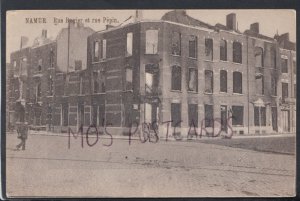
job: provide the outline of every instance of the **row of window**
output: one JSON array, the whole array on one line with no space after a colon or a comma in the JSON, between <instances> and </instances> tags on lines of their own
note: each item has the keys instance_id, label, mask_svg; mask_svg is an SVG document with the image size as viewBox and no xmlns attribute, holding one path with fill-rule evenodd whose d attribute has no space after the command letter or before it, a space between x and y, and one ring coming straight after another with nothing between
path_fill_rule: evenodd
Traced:
<instances>
[{"instance_id":1,"label":"row of window","mask_svg":"<svg viewBox=\"0 0 300 201\"><path fill-rule=\"evenodd\" d=\"M231 117L233 127L234 126L243 126L244 122L244 107L242 106L232 106L230 110L228 110L226 105L222 105L221 108L221 123L227 124L228 118L229 117ZM182 122L181 115L181 103L172 103L171 106L171 117L172 123L170 124L174 127L180 127ZM198 104L188 104L188 125L192 127L198 127ZM204 104L204 123L205 127L213 127L215 122L214 114L213 105Z\"/></svg>"},{"instance_id":2,"label":"row of window","mask_svg":"<svg viewBox=\"0 0 300 201\"><path fill-rule=\"evenodd\" d=\"M180 56L181 54L181 34L178 32L172 32L171 41L172 46L171 47L171 51L172 55L175 55ZM192 58L197 58L198 46L197 36L191 35L190 34L188 41L188 56ZM233 54L232 61L236 63L242 63L242 45L240 42L234 41L233 44ZM205 38L205 59L208 60L213 60L213 39L209 38ZM227 61L227 41L225 40L221 40L220 43L220 60L225 61Z\"/></svg>"},{"instance_id":3,"label":"row of window","mask_svg":"<svg viewBox=\"0 0 300 201\"><path fill-rule=\"evenodd\" d=\"M70 106L66 105L62 105L61 112L61 122L63 126L77 126L77 117L79 113L79 121L82 125L87 126L92 125L103 125L103 122L105 110L104 105L98 106L85 106L81 105L77 106ZM244 106L238 106L234 105L229 108L225 105L221 105L220 112L221 119L217 122L221 124L221 129L227 131L228 121L230 119L233 126L244 126ZM171 127L180 127L182 122L181 115L181 103L171 103ZM204 118L203 122L205 127L214 127L214 125L217 121L214 117L214 106L212 105L204 104ZM199 128L198 119L198 104L188 104L188 126ZM266 126L266 107L254 107L254 126ZM50 107L48 107L47 114L49 120L53 120L53 112L59 114L60 114L60 108L54 108L54 112ZM55 122L51 122L56 125L60 125L60 117Z\"/></svg>"},{"instance_id":4,"label":"row of window","mask_svg":"<svg viewBox=\"0 0 300 201\"><path fill-rule=\"evenodd\" d=\"M229 110L226 105L221 105L221 119L219 123L221 123L221 127L224 131L230 117L233 126L244 126L244 106L232 106ZM181 116L181 103L171 103L171 112L172 126L180 127L182 121ZM266 126L266 107L254 107L254 126ZM205 127L214 127L214 123L216 123L214 116L214 106L205 104L204 107L204 123ZM188 118L189 126L194 127L198 127L198 104L188 104Z\"/></svg>"},{"instance_id":5,"label":"row of window","mask_svg":"<svg viewBox=\"0 0 300 201\"><path fill-rule=\"evenodd\" d=\"M145 40L145 54L157 54L158 50L158 30L147 30ZM96 62L102 59L106 59L107 43L106 39L102 39L94 42L94 48L93 61ZM171 51L172 55L181 56L181 34L178 32L172 32L171 41ZM191 58L197 58L198 46L198 40L197 36L190 35L188 41L188 56ZM233 43L233 54L232 61L236 63L242 63L242 43L235 41ZM255 47L254 53L255 59L255 67L264 67L264 53L263 48L259 47ZM213 39L209 38L205 38L205 59L213 61ZM127 33L126 42L126 56L131 56L133 52L133 33ZM227 61L227 41L223 39L219 43L220 53L220 60ZM276 50L273 46L271 49L271 57L270 55L271 63L271 67L276 68ZM283 59L281 63L282 65L282 72L287 72L287 60Z\"/></svg>"},{"instance_id":6,"label":"row of window","mask_svg":"<svg viewBox=\"0 0 300 201\"><path fill-rule=\"evenodd\" d=\"M281 72L284 73L288 73L288 59L286 58L281 58ZM292 65L293 69L293 73L296 74L297 72L297 67L296 62L294 59Z\"/></svg>"},{"instance_id":7,"label":"row of window","mask_svg":"<svg viewBox=\"0 0 300 201\"><path fill-rule=\"evenodd\" d=\"M176 91L182 91L182 70L180 66L172 66L171 90ZM198 92L198 70L195 68L188 68L188 76L187 87L188 91L193 92ZM242 72L233 72L233 81L232 83L233 93L242 94L243 90ZM204 93L213 93L214 85L214 78L213 71L209 70L205 70L205 86ZM255 76L255 86L256 94L261 95L265 95L265 84L264 75L258 72ZM146 91L148 90L152 91L153 87L154 79L157 86L158 82L158 77L157 73L152 73L146 72L145 78L146 86ZM220 92L228 93L228 81L227 74L228 74L226 70L220 70ZM126 90L132 90L132 68L126 68L126 87L125 85ZM275 77L271 77L271 95L277 96L277 80ZM282 83L282 97L284 98L288 97L288 83ZM296 91L296 84L294 88ZM102 83L103 87L105 85Z\"/></svg>"},{"instance_id":8,"label":"row of window","mask_svg":"<svg viewBox=\"0 0 300 201\"><path fill-rule=\"evenodd\" d=\"M181 88L182 82L181 84L182 71L180 66L173 66L172 69L171 90L180 91L181 91L182 86ZM189 68L188 76L188 91L198 92L198 70L194 68ZM213 93L214 84L214 80L213 71L209 70L205 70L205 88L204 92L207 93ZM240 72L233 72L233 93L237 93L242 94L242 73ZM227 92L227 71L221 69L220 74L220 92Z\"/></svg>"},{"instance_id":9,"label":"row of window","mask_svg":"<svg viewBox=\"0 0 300 201\"><path fill-rule=\"evenodd\" d=\"M145 37L145 54L157 54L158 50L158 30L147 30ZM93 61L96 62L102 59L106 59L107 43L104 38L103 40L97 41L94 42L94 48ZM181 55L181 34L177 32L172 32L171 41L171 51L172 55ZM197 36L191 35L190 34L188 43L189 47L188 49L189 51L188 55L192 58L197 58L198 44L197 40ZM238 63L242 63L242 43L234 41L233 44L233 62ZM213 60L213 40L210 38L205 38L205 54L206 60ZM126 42L126 56L131 56L133 52L133 33L127 33ZM220 60L227 61L227 40L221 40L220 45Z\"/></svg>"}]
</instances>

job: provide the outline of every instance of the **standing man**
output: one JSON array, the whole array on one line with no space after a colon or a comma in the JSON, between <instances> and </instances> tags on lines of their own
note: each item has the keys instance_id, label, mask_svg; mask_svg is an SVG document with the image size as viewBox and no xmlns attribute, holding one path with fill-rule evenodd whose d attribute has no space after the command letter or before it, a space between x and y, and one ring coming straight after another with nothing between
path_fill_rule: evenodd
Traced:
<instances>
[{"instance_id":1,"label":"standing man","mask_svg":"<svg viewBox=\"0 0 300 201\"><path fill-rule=\"evenodd\" d=\"M19 124L17 130L18 134L18 138L21 140L20 145L19 143L16 147L18 151L19 150L21 146L23 151L24 149L25 151L25 145L28 135L28 123L26 122L23 123L23 122Z\"/></svg>"}]
</instances>

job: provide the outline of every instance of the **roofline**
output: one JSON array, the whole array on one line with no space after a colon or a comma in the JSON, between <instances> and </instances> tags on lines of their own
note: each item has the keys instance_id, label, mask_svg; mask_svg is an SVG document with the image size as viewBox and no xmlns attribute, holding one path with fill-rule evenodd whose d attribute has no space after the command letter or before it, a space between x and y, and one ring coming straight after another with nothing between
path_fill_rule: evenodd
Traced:
<instances>
[{"instance_id":1,"label":"roofline","mask_svg":"<svg viewBox=\"0 0 300 201\"><path fill-rule=\"evenodd\" d=\"M139 21L127 24L123 26L111 27L113 28L97 31L91 34L89 37L95 34L100 33L105 33L116 30L124 28L129 26L138 24L146 22L158 22L171 24L178 25L184 27L186 27L198 30L210 32L224 32L230 33L236 35L245 36L245 34L239 33L232 31L231 31L220 29L217 31L215 29L211 29L202 27L187 25L180 23L164 20L143 20Z\"/></svg>"},{"instance_id":2,"label":"roofline","mask_svg":"<svg viewBox=\"0 0 300 201\"><path fill-rule=\"evenodd\" d=\"M56 43L56 40L52 40L52 41L41 45L35 46L31 46L31 49L35 49L40 47L54 43Z\"/></svg>"}]
</instances>

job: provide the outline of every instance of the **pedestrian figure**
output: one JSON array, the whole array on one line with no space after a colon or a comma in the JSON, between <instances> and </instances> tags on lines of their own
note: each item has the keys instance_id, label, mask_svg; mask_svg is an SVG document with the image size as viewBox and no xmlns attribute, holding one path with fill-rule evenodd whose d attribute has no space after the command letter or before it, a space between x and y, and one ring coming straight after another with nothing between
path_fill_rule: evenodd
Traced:
<instances>
[{"instance_id":1,"label":"pedestrian figure","mask_svg":"<svg viewBox=\"0 0 300 201\"><path fill-rule=\"evenodd\" d=\"M28 125L26 121L25 123L21 123L19 124L17 129L18 137L21 141L20 144L19 144L15 147L19 150L22 146L22 150L25 150L25 146L28 135Z\"/></svg>"}]
</instances>

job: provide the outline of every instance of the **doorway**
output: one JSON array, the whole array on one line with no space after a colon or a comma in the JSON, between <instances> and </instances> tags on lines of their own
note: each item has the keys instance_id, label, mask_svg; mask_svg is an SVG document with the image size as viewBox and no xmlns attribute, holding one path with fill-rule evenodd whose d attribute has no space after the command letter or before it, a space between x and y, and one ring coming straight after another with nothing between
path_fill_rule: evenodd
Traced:
<instances>
[{"instance_id":1,"label":"doorway","mask_svg":"<svg viewBox=\"0 0 300 201\"><path fill-rule=\"evenodd\" d=\"M228 129L227 122L227 106L225 105L221 105L221 131L223 131L227 133Z\"/></svg>"},{"instance_id":2,"label":"doorway","mask_svg":"<svg viewBox=\"0 0 300 201\"><path fill-rule=\"evenodd\" d=\"M283 132L290 132L290 117L289 119L290 115L290 111L288 110L282 110L282 122Z\"/></svg>"},{"instance_id":3,"label":"doorway","mask_svg":"<svg viewBox=\"0 0 300 201\"><path fill-rule=\"evenodd\" d=\"M278 132L278 127L277 118L278 120L277 113L277 107L271 107L272 119L272 125L273 131Z\"/></svg>"}]
</instances>

